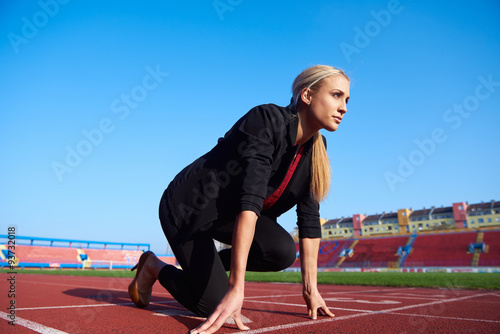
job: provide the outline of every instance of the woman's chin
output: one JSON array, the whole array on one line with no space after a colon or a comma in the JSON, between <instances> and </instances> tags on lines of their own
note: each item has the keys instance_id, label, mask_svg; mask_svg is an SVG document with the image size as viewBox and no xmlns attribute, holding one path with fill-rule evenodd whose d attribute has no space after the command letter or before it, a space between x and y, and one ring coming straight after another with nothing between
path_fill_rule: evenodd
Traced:
<instances>
[{"instance_id":1,"label":"woman's chin","mask_svg":"<svg viewBox=\"0 0 500 334\"><path fill-rule=\"evenodd\" d=\"M324 127L324 129L330 132L333 132L337 130L338 128L338 124L335 123L334 125L330 125L326 127Z\"/></svg>"}]
</instances>

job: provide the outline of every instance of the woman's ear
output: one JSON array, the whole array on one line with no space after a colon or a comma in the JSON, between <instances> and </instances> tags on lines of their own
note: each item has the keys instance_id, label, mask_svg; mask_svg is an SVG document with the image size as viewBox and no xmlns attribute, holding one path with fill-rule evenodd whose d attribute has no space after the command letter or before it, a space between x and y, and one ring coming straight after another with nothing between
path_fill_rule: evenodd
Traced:
<instances>
[{"instance_id":1,"label":"woman's ear","mask_svg":"<svg viewBox=\"0 0 500 334\"><path fill-rule=\"evenodd\" d=\"M308 88L304 88L301 93L301 98L303 102L307 105L309 105L311 102L311 90Z\"/></svg>"}]
</instances>

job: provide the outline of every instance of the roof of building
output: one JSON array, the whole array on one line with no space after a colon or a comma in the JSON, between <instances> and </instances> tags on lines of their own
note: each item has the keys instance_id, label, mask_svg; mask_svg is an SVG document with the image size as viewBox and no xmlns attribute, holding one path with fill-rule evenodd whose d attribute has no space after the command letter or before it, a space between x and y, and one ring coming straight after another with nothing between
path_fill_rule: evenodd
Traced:
<instances>
[{"instance_id":1,"label":"roof of building","mask_svg":"<svg viewBox=\"0 0 500 334\"><path fill-rule=\"evenodd\" d=\"M384 215L382 214L377 214L373 215L368 215L364 220L364 222L369 221L377 221Z\"/></svg>"},{"instance_id":2,"label":"roof of building","mask_svg":"<svg viewBox=\"0 0 500 334\"><path fill-rule=\"evenodd\" d=\"M439 208L436 208L433 210L433 214L437 214L448 213L453 212L453 207L443 207Z\"/></svg>"},{"instance_id":3,"label":"roof of building","mask_svg":"<svg viewBox=\"0 0 500 334\"><path fill-rule=\"evenodd\" d=\"M395 213L390 212L392 213L387 213L383 215L382 220L387 219L393 219L398 218L398 216L397 212Z\"/></svg>"},{"instance_id":4,"label":"roof of building","mask_svg":"<svg viewBox=\"0 0 500 334\"><path fill-rule=\"evenodd\" d=\"M424 208L420 210L417 210L413 211L410 215L410 217L415 216L428 216L430 213L432 209L428 209Z\"/></svg>"},{"instance_id":5,"label":"roof of building","mask_svg":"<svg viewBox=\"0 0 500 334\"><path fill-rule=\"evenodd\" d=\"M467 210L468 212L473 211L479 211L492 209L495 203L494 201L490 202L485 202L473 204L470 204L467 208Z\"/></svg>"},{"instance_id":6,"label":"roof of building","mask_svg":"<svg viewBox=\"0 0 500 334\"><path fill-rule=\"evenodd\" d=\"M341 220L343 219L341 218L336 218L338 219L334 219L328 220L325 224L324 222L323 227L325 227L335 225Z\"/></svg>"}]
</instances>

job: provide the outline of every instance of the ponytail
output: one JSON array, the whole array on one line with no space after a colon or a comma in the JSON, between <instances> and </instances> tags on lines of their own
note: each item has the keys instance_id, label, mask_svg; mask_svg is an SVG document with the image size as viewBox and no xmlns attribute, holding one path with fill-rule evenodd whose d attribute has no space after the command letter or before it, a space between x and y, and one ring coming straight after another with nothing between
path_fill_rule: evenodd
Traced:
<instances>
[{"instance_id":1,"label":"ponytail","mask_svg":"<svg viewBox=\"0 0 500 334\"><path fill-rule=\"evenodd\" d=\"M311 177L310 190L313 197L317 202L320 202L326 198L330 189L331 169L323 139L319 131L314 134L313 139L311 173Z\"/></svg>"}]
</instances>

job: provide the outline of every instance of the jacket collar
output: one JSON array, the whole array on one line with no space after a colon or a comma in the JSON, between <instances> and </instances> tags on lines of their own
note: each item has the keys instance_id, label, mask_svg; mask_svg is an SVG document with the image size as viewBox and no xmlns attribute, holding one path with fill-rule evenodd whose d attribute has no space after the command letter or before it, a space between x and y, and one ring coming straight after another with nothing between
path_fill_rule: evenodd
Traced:
<instances>
[{"instance_id":1,"label":"jacket collar","mask_svg":"<svg viewBox=\"0 0 500 334\"><path fill-rule=\"evenodd\" d=\"M296 108L291 104L286 107L286 109L287 109L290 121L289 121L287 130L288 136L287 141L290 146L294 146L296 145L296 141L298 129L298 123L299 121Z\"/></svg>"}]
</instances>

